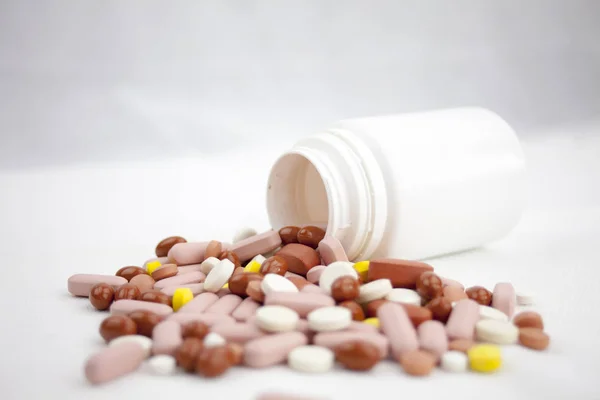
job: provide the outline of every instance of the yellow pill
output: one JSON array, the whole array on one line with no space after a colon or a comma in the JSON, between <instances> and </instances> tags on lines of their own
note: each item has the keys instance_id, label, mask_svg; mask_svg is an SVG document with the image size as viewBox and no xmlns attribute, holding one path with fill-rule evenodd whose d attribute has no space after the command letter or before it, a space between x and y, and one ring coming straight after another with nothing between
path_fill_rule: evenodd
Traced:
<instances>
[{"instance_id":1,"label":"yellow pill","mask_svg":"<svg viewBox=\"0 0 600 400\"><path fill-rule=\"evenodd\" d=\"M480 345L475 345L468 350L468 356L471 369L478 372L482 372L486 373L493 372L501 366L502 363L500 347L487 344L482 344Z\"/></svg>"},{"instance_id":2,"label":"yellow pill","mask_svg":"<svg viewBox=\"0 0 600 400\"><path fill-rule=\"evenodd\" d=\"M163 264L160 263L160 261L151 261L153 262L149 262L146 266L147 273L150 275Z\"/></svg>"},{"instance_id":3,"label":"yellow pill","mask_svg":"<svg viewBox=\"0 0 600 400\"><path fill-rule=\"evenodd\" d=\"M375 317L371 317L373 318L368 318L362 321L365 323L373 326L379 329L380 325L379 319Z\"/></svg>"},{"instance_id":4,"label":"yellow pill","mask_svg":"<svg viewBox=\"0 0 600 400\"><path fill-rule=\"evenodd\" d=\"M244 267L244 272L250 272L257 273L260 271L261 265L258 261L252 260Z\"/></svg>"},{"instance_id":5,"label":"yellow pill","mask_svg":"<svg viewBox=\"0 0 600 400\"><path fill-rule=\"evenodd\" d=\"M367 278L369 267L369 261L362 261L355 263L353 267L358 273L363 281L363 282L367 282Z\"/></svg>"},{"instance_id":6,"label":"yellow pill","mask_svg":"<svg viewBox=\"0 0 600 400\"><path fill-rule=\"evenodd\" d=\"M174 292L172 299L172 303L173 309L176 312L183 306L194 298L193 291L189 288L177 288Z\"/></svg>"},{"instance_id":7,"label":"yellow pill","mask_svg":"<svg viewBox=\"0 0 600 400\"><path fill-rule=\"evenodd\" d=\"M227 289L229 287L228 283L225 283L222 287L223 289Z\"/></svg>"}]
</instances>

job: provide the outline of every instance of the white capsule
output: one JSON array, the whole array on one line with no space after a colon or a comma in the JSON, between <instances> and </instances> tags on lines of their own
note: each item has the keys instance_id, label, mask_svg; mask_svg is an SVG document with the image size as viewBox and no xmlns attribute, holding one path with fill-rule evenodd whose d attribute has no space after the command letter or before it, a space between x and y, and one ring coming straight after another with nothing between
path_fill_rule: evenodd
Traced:
<instances>
[{"instance_id":1,"label":"white capsule","mask_svg":"<svg viewBox=\"0 0 600 400\"><path fill-rule=\"evenodd\" d=\"M298 324L299 316L297 312L287 307L276 305L262 306L257 310L255 315L256 317L255 324L264 331L271 332L282 332L295 331Z\"/></svg>"},{"instance_id":2,"label":"white capsule","mask_svg":"<svg viewBox=\"0 0 600 400\"><path fill-rule=\"evenodd\" d=\"M325 347L313 345L306 345L295 348L288 355L288 364L292 369L303 372L316 373L323 373L331 370L334 364L334 355L333 351Z\"/></svg>"}]
</instances>

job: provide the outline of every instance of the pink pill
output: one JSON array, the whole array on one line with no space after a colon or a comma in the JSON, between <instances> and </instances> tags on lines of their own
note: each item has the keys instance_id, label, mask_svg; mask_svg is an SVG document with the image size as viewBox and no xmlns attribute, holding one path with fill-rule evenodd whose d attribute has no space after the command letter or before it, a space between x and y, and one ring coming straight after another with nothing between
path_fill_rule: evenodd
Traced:
<instances>
[{"instance_id":1,"label":"pink pill","mask_svg":"<svg viewBox=\"0 0 600 400\"><path fill-rule=\"evenodd\" d=\"M267 334L253 324L241 323L220 323L212 327L210 331L220 335L228 342L233 342L241 344L245 344L249 341L265 336Z\"/></svg>"},{"instance_id":2,"label":"pink pill","mask_svg":"<svg viewBox=\"0 0 600 400\"><path fill-rule=\"evenodd\" d=\"M200 266L202 264L191 264L193 265L181 266L183 267L178 267L178 275L180 275L191 272L197 271L201 271Z\"/></svg>"},{"instance_id":3,"label":"pink pill","mask_svg":"<svg viewBox=\"0 0 600 400\"><path fill-rule=\"evenodd\" d=\"M203 284L204 283L199 283L197 284L188 284L182 285L170 286L160 289L161 292L169 296L173 296L175 292L178 288L189 288L192 292L194 296L198 295L204 291Z\"/></svg>"},{"instance_id":4,"label":"pink pill","mask_svg":"<svg viewBox=\"0 0 600 400\"><path fill-rule=\"evenodd\" d=\"M209 313L224 314L229 315L241 304L242 300L239 296L232 294L227 294L219 299L208 307L205 311L205 313Z\"/></svg>"},{"instance_id":5,"label":"pink pill","mask_svg":"<svg viewBox=\"0 0 600 400\"><path fill-rule=\"evenodd\" d=\"M310 282L314 284L318 284L321 275L325 269L327 267L324 265L319 265L310 269L307 274L306 279Z\"/></svg>"},{"instance_id":6,"label":"pink pill","mask_svg":"<svg viewBox=\"0 0 600 400\"><path fill-rule=\"evenodd\" d=\"M68 290L72 295L84 297L88 297L92 287L96 284L101 283L105 283L112 286L115 289L124 284L128 283L127 279L118 276L110 275L86 274L74 274L68 280Z\"/></svg>"},{"instance_id":7,"label":"pink pill","mask_svg":"<svg viewBox=\"0 0 600 400\"><path fill-rule=\"evenodd\" d=\"M503 312L510 318L512 318L515 309L516 299L516 295L515 290L512 284L508 283L497 283L494 288L492 298L492 307L497 309Z\"/></svg>"},{"instance_id":8,"label":"pink pill","mask_svg":"<svg viewBox=\"0 0 600 400\"><path fill-rule=\"evenodd\" d=\"M202 322L208 326L213 326L217 324L234 323L236 322L234 318L228 315L220 314L205 314L183 313L177 312L168 317L166 320L175 321L182 325L192 322L198 321Z\"/></svg>"},{"instance_id":9,"label":"pink pill","mask_svg":"<svg viewBox=\"0 0 600 400\"><path fill-rule=\"evenodd\" d=\"M326 347L333 350L342 344L353 341L364 341L372 344L377 347L381 358L384 358L388 356L389 348L389 340L384 336L378 333L355 331L338 331L336 332L327 332L319 333L314 336L313 343L316 345Z\"/></svg>"},{"instance_id":10,"label":"pink pill","mask_svg":"<svg viewBox=\"0 0 600 400\"><path fill-rule=\"evenodd\" d=\"M363 322L357 321L352 321L350 325L345 329L348 331L356 331L374 333L378 333L379 329L372 325Z\"/></svg>"},{"instance_id":11,"label":"pink pill","mask_svg":"<svg viewBox=\"0 0 600 400\"><path fill-rule=\"evenodd\" d=\"M298 313L301 317L305 317L312 311L319 308L331 306L335 306L335 302L333 298L324 294L308 293L274 292L267 295L264 302L265 305L280 305L292 309Z\"/></svg>"},{"instance_id":12,"label":"pink pill","mask_svg":"<svg viewBox=\"0 0 600 400\"><path fill-rule=\"evenodd\" d=\"M223 297L232 293L231 292L228 288L220 288L216 293L219 298Z\"/></svg>"},{"instance_id":13,"label":"pink pill","mask_svg":"<svg viewBox=\"0 0 600 400\"><path fill-rule=\"evenodd\" d=\"M188 242L186 243L179 243L175 245L169 250L168 259L179 266L185 265L198 264L203 261L205 252L208 242Z\"/></svg>"},{"instance_id":14,"label":"pink pill","mask_svg":"<svg viewBox=\"0 0 600 400\"><path fill-rule=\"evenodd\" d=\"M326 294L326 291L322 288L321 287L311 283L312 284L305 285L300 291L300 292L305 293L309 293Z\"/></svg>"},{"instance_id":15,"label":"pink pill","mask_svg":"<svg viewBox=\"0 0 600 400\"><path fill-rule=\"evenodd\" d=\"M169 259L165 256L166 257L156 257L149 259L148 260L144 262L143 267L146 271L147 269L147 265L152 262L158 261L161 265L165 264L170 263Z\"/></svg>"},{"instance_id":16,"label":"pink pill","mask_svg":"<svg viewBox=\"0 0 600 400\"><path fill-rule=\"evenodd\" d=\"M291 351L297 347L305 345L309 342L305 335L299 332L285 332L287 333L274 334L249 341L244 347L244 363L249 366L259 368L275 365L284 362Z\"/></svg>"},{"instance_id":17,"label":"pink pill","mask_svg":"<svg viewBox=\"0 0 600 400\"><path fill-rule=\"evenodd\" d=\"M193 271L180 275L175 275L175 276L157 281L154 286L155 289L162 289L171 286L178 286L187 284L191 284L203 282L206 277L202 272L198 271Z\"/></svg>"},{"instance_id":18,"label":"pink pill","mask_svg":"<svg viewBox=\"0 0 600 400\"><path fill-rule=\"evenodd\" d=\"M278 231L271 230L242 240L232 245L229 250L235 253L242 262L249 260L256 256L256 255L268 253L280 247L281 241Z\"/></svg>"},{"instance_id":19,"label":"pink pill","mask_svg":"<svg viewBox=\"0 0 600 400\"><path fill-rule=\"evenodd\" d=\"M398 360L404 353L418 349L419 345L416 331L404 308L399 304L388 302L379 307L377 311L377 316L379 319L381 330L389 340L394 357Z\"/></svg>"},{"instance_id":20,"label":"pink pill","mask_svg":"<svg viewBox=\"0 0 600 400\"><path fill-rule=\"evenodd\" d=\"M448 342L444 325L440 321L430 320L422 323L418 326L417 331L418 332L420 348L434 354L439 358L448 350Z\"/></svg>"},{"instance_id":21,"label":"pink pill","mask_svg":"<svg viewBox=\"0 0 600 400\"><path fill-rule=\"evenodd\" d=\"M88 381L93 384L98 384L107 382L135 371L141 364L147 356L147 352L140 343L130 342L124 342L104 349L98 353L90 357L85 364L85 375Z\"/></svg>"},{"instance_id":22,"label":"pink pill","mask_svg":"<svg viewBox=\"0 0 600 400\"><path fill-rule=\"evenodd\" d=\"M308 342L311 343L314 337L316 332L315 332L310 329L308 321L305 319L299 319L296 326L296 331L303 333L307 338Z\"/></svg>"},{"instance_id":23,"label":"pink pill","mask_svg":"<svg viewBox=\"0 0 600 400\"><path fill-rule=\"evenodd\" d=\"M292 277L303 279L306 279L303 276L292 272L290 272L289 271L285 273L284 276L285 277L287 278Z\"/></svg>"},{"instance_id":24,"label":"pink pill","mask_svg":"<svg viewBox=\"0 0 600 400\"><path fill-rule=\"evenodd\" d=\"M167 316L173 313L173 309L169 306L164 304L145 301L134 300L126 299L116 301L111 305L110 310L111 314L118 315L128 314L134 311L138 310L142 310L149 311L158 315L159 316Z\"/></svg>"},{"instance_id":25,"label":"pink pill","mask_svg":"<svg viewBox=\"0 0 600 400\"><path fill-rule=\"evenodd\" d=\"M243 322L247 321L250 317L254 315L256 311L261 305L248 296L247 298L242 301L238 307L232 312L231 316L237 320Z\"/></svg>"},{"instance_id":26,"label":"pink pill","mask_svg":"<svg viewBox=\"0 0 600 400\"><path fill-rule=\"evenodd\" d=\"M176 349L182 343L181 326L178 322L170 320L166 320L156 325L153 330L152 335L153 342L152 349L153 354L163 354L174 355Z\"/></svg>"},{"instance_id":27,"label":"pink pill","mask_svg":"<svg viewBox=\"0 0 600 400\"><path fill-rule=\"evenodd\" d=\"M441 277L442 285L445 286L454 286L464 290L464 285L457 281L452 279Z\"/></svg>"},{"instance_id":28,"label":"pink pill","mask_svg":"<svg viewBox=\"0 0 600 400\"><path fill-rule=\"evenodd\" d=\"M342 245L339 240L332 236L326 235L323 240L319 243L318 248L321 257L325 265L328 265L336 261L348 261L348 258L344 249Z\"/></svg>"},{"instance_id":29,"label":"pink pill","mask_svg":"<svg viewBox=\"0 0 600 400\"><path fill-rule=\"evenodd\" d=\"M208 308L219 300L219 298L216 294L209 292L205 292L198 295L193 299L184 305L179 309L178 314L184 314L188 313L199 314L204 313Z\"/></svg>"},{"instance_id":30,"label":"pink pill","mask_svg":"<svg viewBox=\"0 0 600 400\"><path fill-rule=\"evenodd\" d=\"M480 316L479 311L479 304L472 300L468 299L463 299L456 303L452 310L446 325L446 334L451 339L468 339L473 340L474 335L475 325L478 321Z\"/></svg>"}]
</instances>

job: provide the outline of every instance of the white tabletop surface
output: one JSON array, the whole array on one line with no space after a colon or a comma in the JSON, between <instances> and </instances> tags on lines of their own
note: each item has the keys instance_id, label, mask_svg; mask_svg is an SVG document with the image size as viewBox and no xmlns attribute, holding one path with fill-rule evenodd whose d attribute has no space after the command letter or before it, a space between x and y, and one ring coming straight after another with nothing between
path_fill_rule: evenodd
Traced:
<instances>
[{"instance_id":1,"label":"white tabletop surface","mask_svg":"<svg viewBox=\"0 0 600 400\"><path fill-rule=\"evenodd\" d=\"M441 275L457 279L469 286L476 284L492 287L496 281L511 281L517 289L536 292L534 309L542 314L552 341L548 351L540 353L516 346L503 347L504 366L498 373L487 376L471 373L452 375L437 369L430 377L417 379L405 375L399 366L387 361L368 373L354 373L339 369L324 375L304 375L281 366L258 371L235 367L220 379L203 379L193 375L154 377L141 370L127 377L99 387L91 387L83 377L83 364L90 354L104 347L97 327L106 314L92 310L86 299L73 298L66 290L67 277L75 273L113 273L122 266L141 263L152 256L155 244L164 237L177 233L191 240L230 240L236 228L247 225L259 230L268 228L264 204L264 187L270 163L286 144L246 149L244 153L222 155L215 159L149 160L145 163L93 165L0 172L0 258L4 261L1 285L3 295L0 399L134 399L151 398L254 399L258 393L273 390L335 399L388 398L427 398L554 399L600 399L598 291L600 271L600 129L594 128L585 137L570 129L569 136L536 136L524 145L529 164L529 207L520 224L508 237L479 250L430 261Z\"/></svg>"}]
</instances>

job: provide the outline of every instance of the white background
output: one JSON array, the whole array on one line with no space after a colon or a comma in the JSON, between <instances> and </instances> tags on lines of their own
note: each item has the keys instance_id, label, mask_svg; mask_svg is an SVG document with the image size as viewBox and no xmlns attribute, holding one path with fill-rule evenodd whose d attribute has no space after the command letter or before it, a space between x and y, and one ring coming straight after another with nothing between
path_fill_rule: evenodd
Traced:
<instances>
[{"instance_id":1,"label":"white background","mask_svg":"<svg viewBox=\"0 0 600 400\"><path fill-rule=\"evenodd\" d=\"M250 399L262 390L273 389L339 398L418 396L423 397L489 398L600 399L597 296L600 234L600 42L600 3L593 1L505 1L405 2L360 1L68 2L5 1L0 3L0 253L3 264L2 362L0 397L8 400L41 398L90 399L180 396ZM229 240L236 228L247 224L260 230L268 227L264 207L264 186L271 161L296 139L341 118L467 105L484 105L506 118L519 133L529 165L528 209L518 227L506 239L472 252L430 261L440 273L469 285L508 281L537 293L536 309L543 314L553 345L543 354L512 346L504 349L505 367L494 376L436 374L426 379L407 378L395 364L383 364L367 375L340 371L311 378L280 367L258 372L239 369L214 382L187 376L154 378L141 371L131 377L94 389L83 379L82 366L88 354L103 347L96 330L104 315L91 310L86 301L69 297L65 280L73 273L113 273L122 265L139 264L150 257L157 241L175 233L193 240Z\"/></svg>"}]
</instances>

